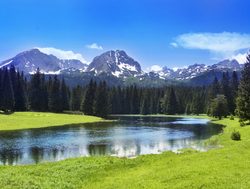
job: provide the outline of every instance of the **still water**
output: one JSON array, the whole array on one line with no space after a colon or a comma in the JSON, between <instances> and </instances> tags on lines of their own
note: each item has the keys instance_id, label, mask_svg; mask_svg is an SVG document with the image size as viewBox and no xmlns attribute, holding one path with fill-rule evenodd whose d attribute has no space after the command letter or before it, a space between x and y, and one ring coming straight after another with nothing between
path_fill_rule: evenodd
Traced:
<instances>
[{"instance_id":1,"label":"still water","mask_svg":"<svg viewBox=\"0 0 250 189\"><path fill-rule=\"evenodd\" d=\"M157 117L137 117L122 116L118 117L112 117L112 119L117 119L117 122L109 123L101 123L83 124L50 128L0 132L0 164L7 164L11 165L22 164L32 164L42 162L62 160L68 158L84 156L95 156L106 155L122 157L133 157L144 154L157 154L167 150L176 151L185 148L193 148L199 150L205 150L211 147L203 145L202 140L207 138L222 131L222 127L211 123L204 119L179 118Z\"/></svg>"}]
</instances>

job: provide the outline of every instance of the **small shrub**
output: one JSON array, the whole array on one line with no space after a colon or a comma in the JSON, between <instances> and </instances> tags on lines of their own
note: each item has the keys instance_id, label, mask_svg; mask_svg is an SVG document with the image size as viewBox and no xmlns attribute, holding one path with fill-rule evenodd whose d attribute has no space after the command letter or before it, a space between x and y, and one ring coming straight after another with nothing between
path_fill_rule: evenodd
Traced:
<instances>
[{"instance_id":1,"label":"small shrub","mask_svg":"<svg viewBox=\"0 0 250 189\"><path fill-rule=\"evenodd\" d=\"M230 117L230 120L234 120L234 116L232 114Z\"/></svg>"},{"instance_id":2,"label":"small shrub","mask_svg":"<svg viewBox=\"0 0 250 189\"><path fill-rule=\"evenodd\" d=\"M245 126L245 125L244 121L240 120L240 125L241 127Z\"/></svg>"},{"instance_id":3,"label":"small shrub","mask_svg":"<svg viewBox=\"0 0 250 189\"><path fill-rule=\"evenodd\" d=\"M238 140L236 141L241 140L241 136L239 132L240 131L233 131L231 135L231 139L234 140Z\"/></svg>"}]
</instances>

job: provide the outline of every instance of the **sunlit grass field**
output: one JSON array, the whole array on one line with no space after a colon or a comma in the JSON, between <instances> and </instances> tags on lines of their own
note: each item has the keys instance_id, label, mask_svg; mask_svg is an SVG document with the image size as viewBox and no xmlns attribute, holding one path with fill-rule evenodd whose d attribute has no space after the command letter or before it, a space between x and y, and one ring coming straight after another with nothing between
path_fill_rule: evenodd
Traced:
<instances>
[{"instance_id":1,"label":"sunlit grass field","mask_svg":"<svg viewBox=\"0 0 250 189\"><path fill-rule=\"evenodd\" d=\"M0 188L88 188L92 189L99 188L115 188L113 189L121 188L125 189L132 188L171 188L209 188L213 189L218 188L233 188L237 189L242 188L250 188L250 127L240 127L238 119L232 120L225 119L218 121L215 120L212 122L225 125L224 132L209 139L207 143L217 143L222 147L203 152L199 152L191 150L184 150L183 153L177 154L170 152L166 152L159 155L150 155L140 156L134 159L107 157L88 157L64 160L59 162L38 164L39 165L13 166L0 166ZM233 130L240 131L242 137L241 141L233 141L230 137ZM18 115L14 115L16 122L18 121Z\"/></svg>"},{"instance_id":2,"label":"sunlit grass field","mask_svg":"<svg viewBox=\"0 0 250 189\"><path fill-rule=\"evenodd\" d=\"M37 128L66 125L69 124L88 123L101 121L105 121L99 117L82 115L64 114L53 113L33 112L17 112L9 115L1 114L0 115L0 130L16 130L20 129Z\"/></svg>"}]
</instances>

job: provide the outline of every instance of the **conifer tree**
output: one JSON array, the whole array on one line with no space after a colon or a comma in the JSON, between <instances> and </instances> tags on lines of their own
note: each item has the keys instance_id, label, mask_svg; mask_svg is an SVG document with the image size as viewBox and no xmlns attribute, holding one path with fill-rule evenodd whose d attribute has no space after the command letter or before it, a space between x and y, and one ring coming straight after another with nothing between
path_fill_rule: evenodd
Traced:
<instances>
[{"instance_id":1,"label":"conifer tree","mask_svg":"<svg viewBox=\"0 0 250 189\"><path fill-rule=\"evenodd\" d=\"M40 93L41 98L40 101L40 107L41 111L48 111L49 109L48 105L49 101L49 96L47 84L45 77L45 75L43 74L41 74L41 86L40 91L41 95Z\"/></svg>"},{"instance_id":2,"label":"conifer tree","mask_svg":"<svg viewBox=\"0 0 250 189\"><path fill-rule=\"evenodd\" d=\"M104 82L102 82L98 85L96 93L96 98L94 106L94 112L96 116L103 117L103 118L107 117L109 108L108 103L108 93L107 88L105 80Z\"/></svg>"},{"instance_id":3,"label":"conifer tree","mask_svg":"<svg viewBox=\"0 0 250 189\"><path fill-rule=\"evenodd\" d=\"M93 82L93 80L91 80L87 88L86 93L82 102L82 112L83 110L84 114L89 115L94 115L94 104L96 88L96 83Z\"/></svg>"},{"instance_id":4,"label":"conifer tree","mask_svg":"<svg viewBox=\"0 0 250 189\"><path fill-rule=\"evenodd\" d=\"M18 93L18 95L16 95L15 100L15 111L23 111L27 110L27 101L26 103L27 98L26 98L24 82L21 76L20 75L19 71L17 74L17 78L16 89Z\"/></svg>"},{"instance_id":5,"label":"conifer tree","mask_svg":"<svg viewBox=\"0 0 250 189\"><path fill-rule=\"evenodd\" d=\"M238 92L237 105L237 113L240 118L241 121L250 121L250 53L247 57L247 61L245 64L243 72L242 70L242 75L240 83Z\"/></svg>"},{"instance_id":6,"label":"conifer tree","mask_svg":"<svg viewBox=\"0 0 250 189\"><path fill-rule=\"evenodd\" d=\"M61 83L60 90L61 96L62 110L69 110L69 98L68 89L65 83L65 82L64 78Z\"/></svg>"},{"instance_id":7,"label":"conifer tree","mask_svg":"<svg viewBox=\"0 0 250 189\"><path fill-rule=\"evenodd\" d=\"M222 93L225 97L227 101L229 113L233 114L234 113L234 109L232 93L230 86L230 81L229 83L230 77L229 79L229 74L227 71L225 74L224 72L222 77L221 84L221 88L222 90L221 95Z\"/></svg>"},{"instance_id":8,"label":"conifer tree","mask_svg":"<svg viewBox=\"0 0 250 189\"><path fill-rule=\"evenodd\" d=\"M62 100L60 86L60 82L57 78L57 76L54 76L54 79L52 85L51 90L49 94L49 103L48 101L49 110L53 112L62 112L63 110L62 104Z\"/></svg>"},{"instance_id":9,"label":"conifer tree","mask_svg":"<svg viewBox=\"0 0 250 189\"><path fill-rule=\"evenodd\" d=\"M213 83L209 86L207 98L206 102L207 112L205 112L209 115L211 115L210 109L211 111L211 103L214 98L216 98L217 95L220 94L221 90L221 87L217 77L215 77Z\"/></svg>"},{"instance_id":10,"label":"conifer tree","mask_svg":"<svg viewBox=\"0 0 250 189\"><path fill-rule=\"evenodd\" d=\"M138 114L140 111L140 101L138 95L138 90L136 86L135 85L132 87L131 102L131 108L132 106L131 111L131 113L134 114Z\"/></svg>"},{"instance_id":11,"label":"conifer tree","mask_svg":"<svg viewBox=\"0 0 250 189\"><path fill-rule=\"evenodd\" d=\"M39 67L34 75L32 75L30 83L29 92L30 108L31 110L36 111L40 111L42 110L41 103L41 97L42 99L41 90L41 76Z\"/></svg>"},{"instance_id":12,"label":"conifer tree","mask_svg":"<svg viewBox=\"0 0 250 189\"><path fill-rule=\"evenodd\" d=\"M224 116L225 118L228 114L228 108L227 101L224 95L217 95L217 97L216 98L212 100L211 107L211 115L215 117L218 117L220 119Z\"/></svg>"},{"instance_id":13,"label":"conifer tree","mask_svg":"<svg viewBox=\"0 0 250 189\"><path fill-rule=\"evenodd\" d=\"M3 81L2 98L2 110L7 113L10 111L12 112L14 110L15 102L13 89L11 80L10 75L7 68L4 71Z\"/></svg>"},{"instance_id":14,"label":"conifer tree","mask_svg":"<svg viewBox=\"0 0 250 189\"><path fill-rule=\"evenodd\" d=\"M239 83L238 76L236 71L234 71L232 75L231 83L230 86L232 93L232 109L234 115L235 113L236 105L236 101L238 90Z\"/></svg>"},{"instance_id":15,"label":"conifer tree","mask_svg":"<svg viewBox=\"0 0 250 189\"><path fill-rule=\"evenodd\" d=\"M15 101L16 99L19 94L18 95L17 82L17 75L16 71L15 66L11 64L9 69L9 73L12 85L14 97Z\"/></svg>"},{"instance_id":16,"label":"conifer tree","mask_svg":"<svg viewBox=\"0 0 250 189\"><path fill-rule=\"evenodd\" d=\"M149 103L150 99L149 96L148 91L145 91L142 98L141 106L140 110L140 114L145 115L149 114L150 113L149 109L150 101Z\"/></svg>"},{"instance_id":17,"label":"conifer tree","mask_svg":"<svg viewBox=\"0 0 250 189\"><path fill-rule=\"evenodd\" d=\"M202 113L202 107L203 109L202 102L203 102L202 99L200 92L196 91L197 92L194 92L193 96L191 109L192 113L198 115Z\"/></svg>"},{"instance_id":18,"label":"conifer tree","mask_svg":"<svg viewBox=\"0 0 250 189\"><path fill-rule=\"evenodd\" d=\"M211 99L215 98L219 93L220 95L221 88L217 77L215 77L211 87L211 91L210 94L211 92L210 97Z\"/></svg>"},{"instance_id":19,"label":"conifer tree","mask_svg":"<svg viewBox=\"0 0 250 189\"><path fill-rule=\"evenodd\" d=\"M178 110L178 105L175 92L173 88L174 87L171 87L166 95L165 94L164 101L164 113L172 115L176 114Z\"/></svg>"},{"instance_id":20,"label":"conifer tree","mask_svg":"<svg viewBox=\"0 0 250 189\"><path fill-rule=\"evenodd\" d=\"M70 106L72 111L80 111L81 104L82 102L82 89L78 84L76 87L72 89L71 95Z\"/></svg>"}]
</instances>

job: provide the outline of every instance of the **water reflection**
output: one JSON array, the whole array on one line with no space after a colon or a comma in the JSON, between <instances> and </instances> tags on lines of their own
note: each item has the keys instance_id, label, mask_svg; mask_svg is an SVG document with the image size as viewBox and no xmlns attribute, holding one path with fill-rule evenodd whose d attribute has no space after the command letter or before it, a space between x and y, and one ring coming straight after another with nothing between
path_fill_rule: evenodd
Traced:
<instances>
[{"instance_id":1,"label":"water reflection","mask_svg":"<svg viewBox=\"0 0 250 189\"><path fill-rule=\"evenodd\" d=\"M221 127L207 122L206 120L175 118L159 117L119 117L120 122L110 123L98 123L73 126L18 131L0 132L0 163L5 165L28 164L50 161L58 161L67 158L85 156L97 156L108 155L122 157L132 157L143 154L157 154L167 150L177 151L179 149L190 147L201 150L207 149L200 141L208 137L221 131Z\"/></svg>"}]
</instances>

